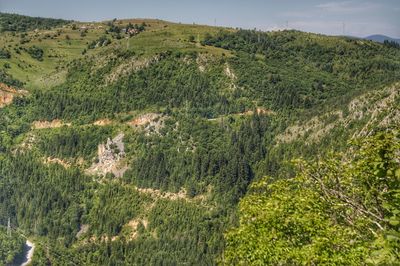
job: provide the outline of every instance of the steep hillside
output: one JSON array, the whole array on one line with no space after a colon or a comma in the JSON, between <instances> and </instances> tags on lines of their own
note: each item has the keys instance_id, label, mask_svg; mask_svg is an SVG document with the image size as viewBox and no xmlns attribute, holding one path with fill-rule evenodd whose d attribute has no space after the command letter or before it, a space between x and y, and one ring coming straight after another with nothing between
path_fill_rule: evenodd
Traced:
<instances>
[{"instance_id":1,"label":"steep hillside","mask_svg":"<svg viewBox=\"0 0 400 266\"><path fill-rule=\"evenodd\" d=\"M377 131L399 129L400 49L368 41L326 36L293 31L265 32L237 30L196 25L187 25L155 20L117 20L95 23L45 20L0 14L0 21L10 20L12 25L23 25L31 19L41 27L3 27L0 42L0 115L0 224L5 225L10 216L13 225L34 239L36 246L33 261L37 264L65 265L71 263L78 265L213 265L219 263L245 263L254 261L244 259L252 249L236 245L242 237L235 228L243 225L247 199L268 198L263 194L247 194L250 185L257 186L265 176L272 176L267 183L285 184L287 178L297 178L299 170L286 162L299 157L312 161L332 150L339 152L348 150L347 141L355 137L372 136ZM244 197L239 217L237 212L239 200ZM374 240L371 235L360 241L368 243ZM302 257L297 262L311 262ZM236 248L242 249L236 258Z\"/></svg>"}]
</instances>

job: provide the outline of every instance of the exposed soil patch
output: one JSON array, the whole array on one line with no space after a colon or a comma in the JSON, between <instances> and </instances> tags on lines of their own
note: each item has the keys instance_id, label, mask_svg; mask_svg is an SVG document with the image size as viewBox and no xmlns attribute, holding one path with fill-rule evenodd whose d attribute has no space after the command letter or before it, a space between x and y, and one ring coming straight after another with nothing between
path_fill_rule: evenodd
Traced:
<instances>
[{"instance_id":1,"label":"exposed soil patch","mask_svg":"<svg viewBox=\"0 0 400 266\"><path fill-rule=\"evenodd\" d=\"M57 164L61 165L65 168L69 168L71 165L70 163L63 160L59 158L56 158L48 157L44 159L44 163L47 164Z\"/></svg>"},{"instance_id":2,"label":"exposed soil patch","mask_svg":"<svg viewBox=\"0 0 400 266\"><path fill-rule=\"evenodd\" d=\"M0 108L1 108L12 103L14 96L14 94L13 93L5 92L0 90Z\"/></svg>"},{"instance_id":3,"label":"exposed soil patch","mask_svg":"<svg viewBox=\"0 0 400 266\"><path fill-rule=\"evenodd\" d=\"M225 75L232 80L236 80L237 78L233 71L231 70L230 66L226 63L224 70Z\"/></svg>"},{"instance_id":4,"label":"exposed soil patch","mask_svg":"<svg viewBox=\"0 0 400 266\"><path fill-rule=\"evenodd\" d=\"M198 66L199 71L201 72L205 72L208 65L212 59L211 57L206 55L207 54L199 54L196 59L196 62Z\"/></svg>"},{"instance_id":5,"label":"exposed soil patch","mask_svg":"<svg viewBox=\"0 0 400 266\"><path fill-rule=\"evenodd\" d=\"M22 143L17 146L15 151L23 151L32 149L32 148L36 142L36 138L37 138L35 134L31 132L29 132L25 138Z\"/></svg>"},{"instance_id":6,"label":"exposed soil patch","mask_svg":"<svg viewBox=\"0 0 400 266\"><path fill-rule=\"evenodd\" d=\"M142 69L146 68L160 60L160 56L153 56L155 57L143 59L133 58L132 58L126 62L123 63L117 66L105 79L107 84L113 83L123 76L126 76Z\"/></svg>"},{"instance_id":7,"label":"exposed soil patch","mask_svg":"<svg viewBox=\"0 0 400 266\"><path fill-rule=\"evenodd\" d=\"M271 115L275 113L271 110L266 109L261 107L257 107L255 111L251 110L245 112L238 115L254 115L252 114L257 113L259 115Z\"/></svg>"},{"instance_id":8,"label":"exposed soil patch","mask_svg":"<svg viewBox=\"0 0 400 266\"><path fill-rule=\"evenodd\" d=\"M77 238L79 238L83 235L87 233L90 227L88 224L81 224L80 227L80 229L76 235Z\"/></svg>"},{"instance_id":9,"label":"exposed soil patch","mask_svg":"<svg viewBox=\"0 0 400 266\"><path fill-rule=\"evenodd\" d=\"M15 96L24 95L28 94L27 93L27 91L23 90L18 90L14 88L3 83L0 83L0 108L2 108L6 106L7 105L11 104Z\"/></svg>"},{"instance_id":10,"label":"exposed soil patch","mask_svg":"<svg viewBox=\"0 0 400 266\"><path fill-rule=\"evenodd\" d=\"M63 121L56 119L52 121L34 121L32 124L31 128L34 129L38 129L55 128L59 128L65 126L71 126L71 123L64 123Z\"/></svg>"},{"instance_id":11,"label":"exposed soil patch","mask_svg":"<svg viewBox=\"0 0 400 266\"><path fill-rule=\"evenodd\" d=\"M168 192L163 192L159 190L150 188L138 188L137 186L136 190L141 193L149 195L153 198L158 198L172 200L178 200L180 199L189 200L185 189L181 189L178 193Z\"/></svg>"},{"instance_id":12,"label":"exposed soil patch","mask_svg":"<svg viewBox=\"0 0 400 266\"><path fill-rule=\"evenodd\" d=\"M257 107L255 111L251 110L250 110L240 113L230 114L233 116L250 116L254 114L255 113L259 115L271 115L275 114L275 112L271 110L266 109L261 107ZM226 117L227 116L222 116L220 117L208 119L210 121L218 121Z\"/></svg>"},{"instance_id":13,"label":"exposed soil patch","mask_svg":"<svg viewBox=\"0 0 400 266\"><path fill-rule=\"evenodd\" d=\"M197 195L196 196L192 198L188 197L187 192L185 188L181 188L179 192L175 193L171 192L165 192L157 189L147 188L143 188L135 187L136 190L140 193L145 194L156 200L159 199L165 199L173 201L180 200L184 200L188 202L195 202L199 203L201 202L205 202L211 197L212 193L212 188L213 187L209 186L206 193Z\"/></svg>"},{"instance_id":14,"label":"exposed soil patch","mask_svg":"<svg viewBox=\"0 0 400 266\"><path fill-rule=\"evenodd\" d=\"M148 114L143 114L139 116L133 120L127 123L129 125L136 128L140 128L144 130L147 136L148 135L154 133L159 134L160 130L164 127L164 122L166 117L156 113L146 113Z\"/></svg>"},{"instance_id":15,"label":"exposed soil patch","mask_svg":"<svg viewBox=\"0 0 400 266\"><path fill-rule=\"evenodd\" d=\"M109 125L113 123L110 119L101 119L96 121L92 124L94 125L99 126L105 126Z\"/></svg>"},{"instance_id":16,"label":"exposed soil patch","mask_svg":"<svg viewBox=\"0 0 400 266\"><path fill-rule=\"evenodd\" d=\"M146 230L148 227L148 221L145 217L144 219L136 218L138 219L133 219L128 222L125 226L130 232L129 236L129 240L134 240L138 237L139 233L139 225L143 225Z\"/></svg>"}]
</instances>

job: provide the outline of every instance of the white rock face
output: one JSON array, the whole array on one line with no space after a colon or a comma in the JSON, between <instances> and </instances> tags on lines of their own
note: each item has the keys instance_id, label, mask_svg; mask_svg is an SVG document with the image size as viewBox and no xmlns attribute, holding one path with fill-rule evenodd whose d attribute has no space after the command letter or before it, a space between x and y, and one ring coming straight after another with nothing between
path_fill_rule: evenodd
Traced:
<instances>
[{"instance_id":1,"label":"white rock face","mask_svg":"<svg viewBox=\"0 0 400 266\"><path fill-rule=\"evenodd\" d=\"M155 134L159 134L161 129L164 127L164 122L167 117L157 113L148 113L140 115L133 120L127 123L129 125L132 127L136 128L140 128L145 131L145 134L148 135Z\"/></svg>"},{"instance_id":2,"label":"white rock face","mask_svg":"<svg viewBox=\"0 0 400 266\"><path fill-rule=\"evenodd\" d=\"M93 164L87 171L87 173L97 175L104 176L108 173L113 173L117 177L121 177L128 168L120 162L125 156L124 144L123 142L124 134L120 132L116 137L112 139L108 138L106 143L98 145L98 162Z\"/></svg>"}]
</instances>

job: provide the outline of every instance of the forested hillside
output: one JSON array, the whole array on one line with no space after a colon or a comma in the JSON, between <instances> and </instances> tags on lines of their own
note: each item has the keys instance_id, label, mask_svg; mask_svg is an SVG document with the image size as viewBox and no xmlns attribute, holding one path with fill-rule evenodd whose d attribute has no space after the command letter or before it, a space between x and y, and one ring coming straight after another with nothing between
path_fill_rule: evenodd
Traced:
<instances>
[{"instance_id":1,"label":"forested hillside","mask_svg":"<svg viewBox=\"0 0 400 266\"><path fill-rule=\"evenodd\" d=\"M5 32L5 31L16 32L24 32L32 30L40 29L44 29L48 30L54 27L61 26L70 22L65 20L48 18L34 17L24 16L16 14L0 13L0 31Z\"/></svg>"},{"instance_id":2,"label":"forested hillside","mask_svg":"<svg viewBox=\"0 0 400 266\"><path fill-rule=\"evenodd\" d=\"M14 259L14 257L20 253L22 251L24 243L24 238L17 233L12 232L9 236L5 227L1 226L0 229L0 261L1 265L6 264L12 263Z\"/></svg>"},{"instance_id":3,"label":"forested hillside","mask_svg":"<svg viewBox=\"0 0 400 266\"><path fill-rule=\"evenodd\" d=\"M369 41L319 35L295 31L263 32L171 23L159 20L117 20L95 23L75 22L0 14L3 32L0 37L0 225L6 226L8 219L36 244L32 265L111 265L324 264L394 263L399 257L398 226L398 132L400 121L400 49ZM0 263L6 263L17 254L8 247ZM297 167L291 160L302 158ZM0 241L12 241L5 236Z\"/></svg>"}]
</instances>

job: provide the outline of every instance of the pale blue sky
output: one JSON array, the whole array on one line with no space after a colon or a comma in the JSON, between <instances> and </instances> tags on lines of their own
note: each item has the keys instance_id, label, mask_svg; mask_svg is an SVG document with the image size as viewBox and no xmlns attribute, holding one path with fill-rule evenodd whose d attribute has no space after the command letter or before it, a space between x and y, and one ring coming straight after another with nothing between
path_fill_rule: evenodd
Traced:
<instances>
[{"instance_id":1,"label":"pale blue sky","mask_svg":"<svg viewBox=\"0 0 400 266\"><path fill-rule=\"evenodd\" d=\"M393 37L400 37L400 0L383 0L379 1L367 0L348 0L338 1L328 0L324 1L312 0L299 1L293 0L205 0L199 1L189 0L62 0L0 0L0 11L38 16L62 18L86 21L96 21L117 18L158 18L176 22L214 25L215 19L218 26L226 26L270 30L286 28L286 26L300 30L335 35L342 35L344 27L345 34L362 37L373 34L384 34Z\"/></svg>"}]
</instances>

